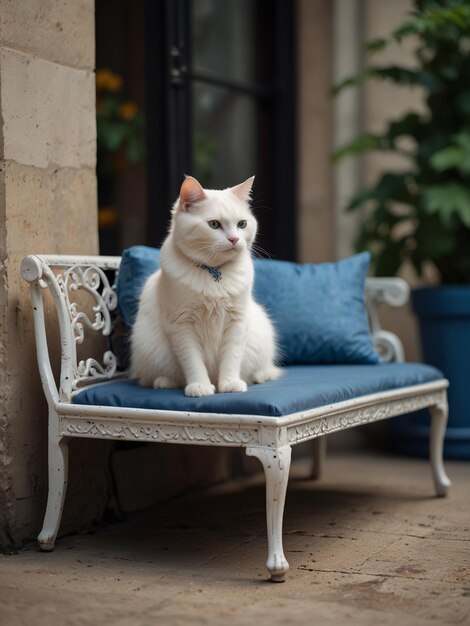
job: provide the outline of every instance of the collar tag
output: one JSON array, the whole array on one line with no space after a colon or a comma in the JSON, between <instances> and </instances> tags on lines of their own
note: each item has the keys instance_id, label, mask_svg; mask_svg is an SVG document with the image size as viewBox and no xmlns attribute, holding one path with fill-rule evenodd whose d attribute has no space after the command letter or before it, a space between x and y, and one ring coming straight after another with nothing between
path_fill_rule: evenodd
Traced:
<instances>
[{"instance_id":1,"label":"collar tag","mask_svg":"<svg viewBox=\"0 0 470 626\"><path fill-rule=\"evenodd\" d=\"M200 264L198 267L209 272L210 276L211 275L215 282L219 282L222 278L222 273L220 269L220 267L212 267L205 264Z\"/></svg>"}]
</instances>

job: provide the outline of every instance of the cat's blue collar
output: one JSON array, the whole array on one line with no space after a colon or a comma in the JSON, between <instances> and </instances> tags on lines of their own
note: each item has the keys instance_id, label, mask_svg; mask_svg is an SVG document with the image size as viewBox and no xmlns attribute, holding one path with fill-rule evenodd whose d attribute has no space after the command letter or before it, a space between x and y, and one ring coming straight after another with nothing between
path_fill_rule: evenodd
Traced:
<instances>
[{"instance_id":1,"label":"cat's blue collar","mask_svg":"<svg viewBox=\"0 0 470 626\"><path fill-rule=\"evenodd\" d=\"M215 267L209 266L205 264L199 264L198 267L209 272L209 273L216 282L220 282L222 278L222 273L220 269L220 265L219 267Z\"/></svg>"}]
</instances>

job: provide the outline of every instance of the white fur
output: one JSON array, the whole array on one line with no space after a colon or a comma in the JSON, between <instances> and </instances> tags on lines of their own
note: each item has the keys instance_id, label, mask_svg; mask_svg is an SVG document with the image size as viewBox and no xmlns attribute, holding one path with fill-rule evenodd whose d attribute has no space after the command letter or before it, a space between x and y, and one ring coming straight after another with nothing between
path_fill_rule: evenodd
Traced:
<instances>
[{"instance_id":1,"label":"white fur","mask_svg":"<svg viewBox=\"0 0 470 626\"><path fill-rule=\"evenodd\" d=\"M138 313L132 334L131 375L139 380L140 384L157 388L184 387L187 396L204 396L219 392L246 391L247 385L275 379L281 375L281 370L275 366L276 346L274 330L265 310L252 299L253 269L250 250L256 234L257 224L247 202L253 178L234 188L223 190L203 190L194 179L186 180L174 206L170 231L161 249L161 269L148 278L142 293ZM208 271L200 268L199 263L221 268L222 278L217 283ZM223 228L210 229L209 220L218 220ZM247 228L237 228L240 220L247 220ZM233 244L228 237L238 237L239 241Z\"/></svg>"}]
</instances>

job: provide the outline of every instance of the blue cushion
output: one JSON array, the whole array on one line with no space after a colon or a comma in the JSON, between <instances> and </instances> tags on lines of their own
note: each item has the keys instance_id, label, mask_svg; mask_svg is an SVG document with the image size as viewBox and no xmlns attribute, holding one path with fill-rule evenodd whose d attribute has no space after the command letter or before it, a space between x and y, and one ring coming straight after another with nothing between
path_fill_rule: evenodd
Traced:
<instances>
[{"instance_id":1,"label":"blue cushion","mask_svg":"<svg viewBox=\"0 0 470 626\"><path fill-rule=\"evenodd\" d=\"M254 292L256 300L266 307L277 329L282 361L286 363L356 363L371 364L380 362L369 335L368 322L364 302L364 285L370 258L369 253L363 253L334 263L314 264L299 264L283 261L255 260L255 281ZM159 267L159 251L145 246L135 246L124 251L118 277L117 286L120 312L129 329L133 325L137 311L140 293L147 277Z\"/></svg>"},{"instance_id":2,"label":"blue cushion","mask_svg":"<svg viewBox=\"0 0 470 626\"><path fill-rule=\"evenodd\" d=\"M430 366L410 363L375 365L293 365L286 368L284 375L281 379L258 385L251 385L246 393L221 393L201 398L190 398L185 396L182 389L160 390L140 387L133 381L123 380L96 385L79 392L74 398L74 403L96 405L210 413L280 416L331 404L374 393L438 380L443 378L442 372Z\"/></svg>"},{"instance_id":3,"label":"blue cushion","mask_svg":"<svg viewBox=\"0 0 470 626\"><path fill-rule=\"evenodd\" d=\"M118 305L120 313L128 328L132 328L137 314L140 295L147 278L159 268L160 250L146 246L134 246L123 251L122 258L118 274L116 289L118 297Z\"/></svg>"},{"instance_id":4,"label":"blue cushion","mask_svg":"<svg viewBox=\"0 0 470 626\"><path fill-rule=\"evenodd\" d=\"M334 263L312 264L299 264L285 261L255 260L255 299L265 306L277 328L282 360L286 363L339 363L372 364L380 361L370 337L364 298L365 281L370 261L370 253L362 253Z\"/></svg>"}]
</instances>

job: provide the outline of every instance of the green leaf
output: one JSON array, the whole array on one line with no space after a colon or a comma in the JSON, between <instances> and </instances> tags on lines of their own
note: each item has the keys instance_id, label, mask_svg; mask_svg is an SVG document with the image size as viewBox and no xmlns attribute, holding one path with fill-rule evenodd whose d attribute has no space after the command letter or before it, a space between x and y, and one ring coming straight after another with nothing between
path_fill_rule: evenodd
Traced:
<instances>
[{"instance_id":1,"label":"green leaf","mask_svg":"<svg viewBox=\"0 0 470 626\"><path fill-rule=\"evenodd\" d=\"M455 3L451 1L442 6L436 2L429 3L429 7L422 7L422 10L413 14L414 18L398 28L393 32L393 37L399 41L404 37L413 34L417 35L428 41L437 40L447 41L456 38L462 31L467 33L470 26L470 7L466 1Z\"/></svg>"},{"instance_id":2,"label":"green leaf","mask_svg":"<svg viewBox=\"0 0 470 626\"><path fill-rule=\"evenodd\" d=\"M391 143L397 138L401 136L415 136L423 122L422 117L416 113L412 112L407 114L400 120L393 121L390 123L385 135L390 142Z\"/></svg>"},{"instance_id":3,"label":"green leaf","mask_svg":"<svg viewBox=\"0 0 470 626\"><path fill-rule=\"evenodd\" d=\"M145 144L143 138L134 135L130 135L127 141L126 148L126 155L129 163L134 164L138 163L144 159L145 153Z\"/></svg>"},{"instance_id":4,"label":"green leaf","mask_svg":"<svg viewBox=\"0 0 470 626\"><path fill-rule=\"evenodd\" d=\"M414 70L397 66L388 66L390 67L378 68L375 70L377 78L388 79L395 83L405 85L414 85L421 86L427 89L431 92L439 91L441 87L441 82L437 76L424 70Z\"/></svg>"},{"instance_id":5,"label":"green leaf","mask_svg":"<svg viewBox=\"0 0 470 626\"><path fill-rule=\"evenodd\" d=\"M427 89L431 92L437 92L441 87L441 81L436 75L421 69L416 70L397 66L387 66L385 67L370 67L353 76L349 77L345 79L333 88L333 95L336 95L346 87L354 86L363 82L368 79L387 80L400 85L414 85L421 86Z\"/></svg>"},{"instance_id":6,"label":"green leaf","mask_svg":"<svg viewBox=\"0 0 470 626\"><path fill-rule=\"evenodd\" d=\"M443 224L448 227L451 223L452 217L457 216L466 227L470 229L470 189L461 184L452 182L429 186L423 193L423 208L430 214L437 214Z\"/></svg>"},{"instance_id":7,"label":"green leaf","mask_svg":"<svg viewBox=\"0 0 470 626\"><path fill-rule=\"evenodd\" d=\"M116 152L125 141L128 130L126 124L122 122L110 121L103 121L97 125L97 136L98 144L101 144L104 148L110 152Z\"/></svg>"},{"instance_id":8,"label":"green leaf","mask_svg":"<svg viewBox=\"0 0 470 626\"><path fill-rule=\"evenodd\" d=\"M380 51L384 49L388 43L386 39L382 38L376 38L365 43L364 46L365 51L370 54Z\"/></svg>"},{"instance_id":9,"label":"green leaf","mask_svg":"<svg viewBox=\"0 0 470 626\"><path fill-rule=\"evenodd\" d=\"M379 207L384 206L393 201L413 205L416 199L410 189L410 185L414 180L415 174L412 172L400 172L394 173L388 172L382 175L382 176L374 187L360 189L353 197L345 210L351 211L365 205L369 201L376 201Z\"/></svg>"},{"instance_id":10,"label":"green leaf","mask_svg":"<svg viewBox=\"0 0 470 626\"><path fill-rule=\"evenodd\" d=\"M361 208L370 200L374 197L374 189L366 188L361 188L355 193L349 202L346 207L346 211L350 212L359 208Z\"/></svg>"},{"instance_id":11,"label":"green leaf","mask_svg":"<svg viewBox=\"0 0 470 626\"><path fill-rule=\"evenodd\" d=\"M402 136L410 136L414 137L419 131L422 124L422 120L421 116L413 112L407 114L400 120L392 121L389 125L385 132L381 135L370 133L364 133L351 142L335 150L332 156L333 162L337 162L346 157L353 156L357 156L372 150L391 150L395 149L395 140Z\"/></svg>"},{"instance_id":12,"label":"green leaf","mask_svg":"<svg viewBox=\"0 0 470 626\"><path fill-rule=\"evenodd\" d=\"M335 150L332 157L334 162L337 162L342 159L349 156L357 156L367 151L385 149L389 147L389 146L382 136L369 133L365 133L351 142Z\"/></svg>"},{"instance_id":13,"label":"green leaf","mask_svg":"<svg viewBox=\"0 0 470 626\"><path fill-rule=\"evenodd\" d=\"M440 258L453 251L456 243L455 239L455 235L452 229L443 229L438 215L432 215L420 221L417 227L414 235L416 243L416 249L413 254L414 258L419 258L421 262L430 259L437 263Z\"/></svg>"},{"instance_id":14,"label":"green leaf","mask_svg":"<svg viewBox=\"0 0 470 626\"><path fill-rule=\"evenodd\" d=\"M435 153L431 159L431 166L438 172L443 172L453 168L458 169L461 173L466 174L470 173L470 153L466 153L465 149L461 146L454 145Z\"/></svg>"},{"instance_id":15,"label":"green leaf","mask_svg":"<svg viewBox=\"0 0 470 626\"><path fill-rule=\"evenodd\" d=\"M364 70L352 76L348 77L344 79L332 88L332 93L334 97L344 89L348 87L357 85L369 78L373 76L372 72L368 70Z\"/></svg>"},{"instance_id":16,"label":"green leaf","mask_svg":"<svg viewBox=\"0 0 470 626\"><path fill-rule=\"evenodd\" d=\"M416 34L417 30L417 24L413 21L408 21L403 24L399 27L392 33L392 37L401 44L402 39L412 34Z\"/></svg>"},{"instance_id":17,"label":"green leaf","mask_svg":"<svg viewBox=\"0 0 470 626\"><path fill-rule=\"evenodd\" d=\"M441 172L453 168L457 168L464 159L465 157L465 150L461 146L457 146L450 146L434 154L430 161L432 166L436 171Z\"/></svg>"},{"instance_id":18,"label":"green leaf","mask_svg":"<svg viewBox=\"0 0 470 626\"><path fill-rule=\"evenodd\" d=\"M443 172L455 167L463 176L470 174L470 133L466 132L462 132L453 136L454 144L450 145L434 154L430 161L432 167L439 172Z\"/></svg>"}]
</instances>

